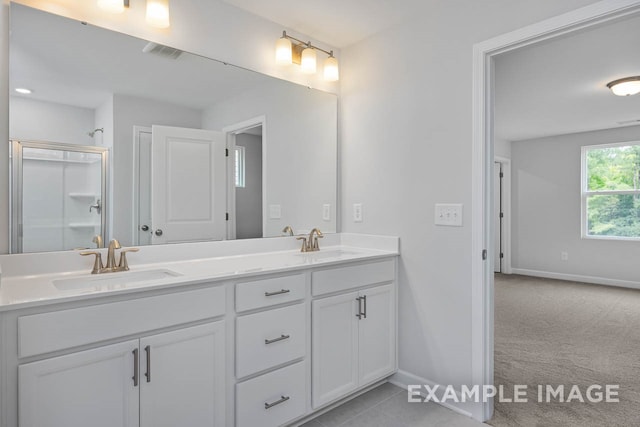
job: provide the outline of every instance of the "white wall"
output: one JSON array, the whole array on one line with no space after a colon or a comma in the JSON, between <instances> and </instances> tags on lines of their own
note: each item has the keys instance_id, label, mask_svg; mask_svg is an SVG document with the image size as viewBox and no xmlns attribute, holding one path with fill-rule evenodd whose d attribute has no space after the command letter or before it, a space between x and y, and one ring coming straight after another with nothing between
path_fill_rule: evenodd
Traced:
<instances>
[{"instance_id":1,"label":"white wall","mask_svg":"<svg viewBox=\"0 0 640 427\"><path fill-rule=\"evenodd\" d=\"M640 282L636 259L640 259L640 246L639 242L581 239L581 146L640 140L640 125L606 130L557 136L525 141L514 142L512 150L512 266L516 269L523 269L543 273L566 274L616 280ZM561 261L561 254L564 250L569 256L567 261Z\"/></svg>"},{"instance_id":2,"label":"white wall","mask_svg":"<svg viewBox=\"0 0 640 427\"><path fill-rule=\"evenodd\" d=\"M236 145L244 147L245 153L245 187L240 188L236 188L235 194L236 198L236 238L240 239L245 238L256 238L263 237L262 193L262 137L257 135L243 134L236 135Z\"/></svg>"},{"instance_id":3,"label":"white wall","mask_svg":"<svg viewBox=\"0 0 640 427\"><path fill-rule=\"evenodd\" d=\"M112 177L113 187L113 226L111 234L112 238L116 238L124 245L131 245L133 241L133 231L132 226L134 169L133 160L133 125L144 126L161 125L192 128L201 128L202 111L143 98L115 94L113 104L113 116L114 132L113 153L112 157L114 172Z\"/></svg>"},{"instance_id":4,"label":"white wall","mask_svg":"<svg viewBox=\"0 0 640 427\"><path fill-rule=\"evenodd\" d=\"M296 233L317 227L324 231L336 232L337 149L336 136L337 99L334 95L283 82L276 84L272 82L265 86L256 88L206 110L203 116L203 127L217 131L259 116L266 116L263 139L263 155L266 159L265 184L267 205L281 205L281 219L267 219L265 236L279 236L286 225L291 225ZM332 204L331 221L322 221L322 204ZM310 164L313 172L309 174Z\"/></svg>"},{"instance_id":5,"label":"white wall","mask_svg":"<svg viewBox=\"0 0 640 427\"><path fill-rule=\"evenodd\" d=\"M494 141L494 154L496 157L500 157L508 159L512 158L511 157L511 142L503 139L495 138Z\"/></svg>"},{"instance_id":6,"label":"white wall","mask_svg":"<svg viewBox=\"0 0 640 427\"><path fill-rule=\"evenodd\" d=\"M470 227L472 131L472 52L473 44L593 2L594 0L540 1L510 0L423 1L424 9L405 22L342 51L341 103L340 107L341 151L342 231L399 235L401 242L399 317L400 369L419 377L414 381L429 380L442 384L469 384L471 380L471 294L471 232ZM440 202L464 203L464 227L434 227L434 204ZM352 203L363 203L363 223L355 223L351 221Z\"/></svg>"},{"instance_id":7,"label":"white wall","mask_svg":"<svg viewBox=\"0 0 640 427\"><path fill-rule=\"evenodd\" d=\"M88 133L94 130L94 109L71 106L57 103L29 99L24 97L12 96L10 100L10 129L9 134L11 139L21 139L29 141L46 141L85 145L94 145L94 138L89 137Z\"/></svg>"}]
</instances>

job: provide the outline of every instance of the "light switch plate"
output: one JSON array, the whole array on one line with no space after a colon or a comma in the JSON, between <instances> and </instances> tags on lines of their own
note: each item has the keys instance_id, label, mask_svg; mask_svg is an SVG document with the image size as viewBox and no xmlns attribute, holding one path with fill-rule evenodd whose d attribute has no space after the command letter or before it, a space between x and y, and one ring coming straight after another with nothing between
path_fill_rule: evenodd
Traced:
<instances>
[{"instance_id":1,"label":"light switch plate","mask_svg":"<svg viewBox=\"0 0 640 427\"><path fill-rule=\"evenodd\" d=\"M445 226L455 226L460 227L464 224L462 223L463 209L463 204L435 204L435 224Z\"/></svg>"},{"instance_id":2,"label":"light switch plate","mask_svg":"<svg viewBox=\"0 0 640 427\"><path fill-rule=\"evenodd\" d=\"M269 218L272 219L281 219L281 205L269 205Z\"/></svg>"},{"instance_id":3,"label":"light switch plate","mask_svg":"<svg viewBox=\"0 0 640 427\"><path fill-rule=\"evenodd\" d=\"M323 204L322 215L323 222L324 221L331 221L331 204Z\"/></svg>"}]
</instances>

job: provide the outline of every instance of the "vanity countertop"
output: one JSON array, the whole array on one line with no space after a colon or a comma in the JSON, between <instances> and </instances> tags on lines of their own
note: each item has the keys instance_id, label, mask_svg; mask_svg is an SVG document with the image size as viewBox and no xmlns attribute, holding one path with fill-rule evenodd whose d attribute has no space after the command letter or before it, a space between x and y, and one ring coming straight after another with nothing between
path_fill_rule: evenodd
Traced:
<instances>
[{"instance_id":1,"label":"vanity countertop","mask_svg":"<svg viewBox=\"0 0 640 427\"><path fill-rule=\"evenodd\" d=\"M324 247L318 252L303 253L298 250L273 251L229 256L221 256L170 262L135 264L130 263L131 271L96 275L91 275L87 270L3 277L0 288L0 311L5 311L48 304L88 299L108 295L122 294L162 288L189 285L215 281L234 280L269 273L283 273L316 267L335 265L356 261L383 258L400 254L397 250L364 248L342 244Z\"/></svg>"}]
</instances>

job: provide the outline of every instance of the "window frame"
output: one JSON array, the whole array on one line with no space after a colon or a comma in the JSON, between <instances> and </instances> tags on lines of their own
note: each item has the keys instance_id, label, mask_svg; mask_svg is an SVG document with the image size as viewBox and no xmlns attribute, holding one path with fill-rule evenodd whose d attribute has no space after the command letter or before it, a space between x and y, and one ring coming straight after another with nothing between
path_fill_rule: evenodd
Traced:
<instances>
[{"instance_id":1,"label":"window frame","mask_svg":"<svg viewBox=\"0 0 640 427\"><path fill-rule=\"evenodd\" d=\"M640 241L640 237L617 236L595 235L588 234L588 218L587 199L591 196L595 196L602 195L606 196L617 195L640 195L640 189L636 190L620 190L588 191L587 152L591 150L618 147L640 145L640 141L636 140L622 142L581 146L581 182L580 186L581 198L581 239L607 240L630 241Z\"/></svg>"}]
</instances>

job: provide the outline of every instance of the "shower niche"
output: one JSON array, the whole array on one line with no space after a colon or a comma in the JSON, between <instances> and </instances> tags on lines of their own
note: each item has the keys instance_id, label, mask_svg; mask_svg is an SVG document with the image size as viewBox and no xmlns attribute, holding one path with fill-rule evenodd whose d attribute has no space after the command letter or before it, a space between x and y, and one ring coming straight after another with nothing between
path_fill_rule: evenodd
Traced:
<instances>
[{"instance_id":1,"label":"shower niche","mask_svg":"<svg viewBox=\"0 0 640 427\"><path fill-rule=\"evenodd\" d=\"M51 142L37 142L13 140L11 144L11 175L12 179L11 192L12 228L11 253L24 253L67 250L94 247L106 240L106 194L108 149L101 147Z\"/></svg>"}]
</instances>

